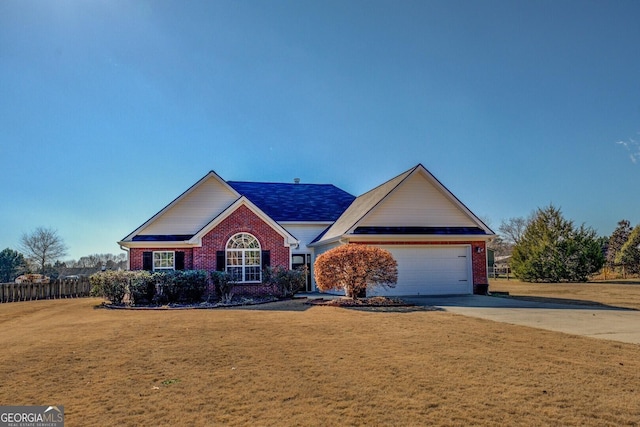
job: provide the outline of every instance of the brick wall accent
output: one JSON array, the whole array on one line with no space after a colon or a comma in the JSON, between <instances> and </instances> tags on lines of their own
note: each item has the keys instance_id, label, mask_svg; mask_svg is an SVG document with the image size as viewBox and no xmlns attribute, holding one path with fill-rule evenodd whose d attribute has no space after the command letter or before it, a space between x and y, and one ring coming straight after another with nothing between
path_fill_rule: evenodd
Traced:
<instances>
[{"instance_id":1,"label":"brick wall accent","mask_svg":"<svg viewBox=\"0 0 640 427\"><path fill-rule=\"evenodd\" d=\"M246 206L242 205L202 238L202 247L194 247L193 252L193 261L195 268L204 269L211 271L216 270L216 255L217 251L225 250L228 240L234 235L241 232L246 232L255 236L260 243L262 250L270 250L271 266L282 266L288 269L290 262L290 248L285 246L284 238L254 213Z\"/></svg>"},{"instance_id":2,"label":"brick wall accent","mask_svg":"<svg viewBox=\"0 0 640 427\"><path fill-rule=\"evenodd\" d=\"M130 270L143 270L143 252L166 251L181 251L185 253L185 269L194 269L193 264L193 248L177 248L167 247L165 248L131 248L129 253L130 265Z\"/></svg>"},{"instance_id":3,"label":"brick wall accent","mask_svg":"<svg viewBox=\"0 0 640 427\"><path fill-rule=\"evenodd\" d=\"M404 246L419 245L423 246L428 245L471 245L472 263L473 289L473 294L486 294L488 291L488 278L486 252L486 243L483 241L413 241L409 242L403 241L381 241L377 242L352 242L352 244L381 245L402 245ZM479 253L478 248L481 248Z\"/></svg>"},{"instance_id":4,"label":"brick wall accent","mask_svg":"<svg viewBox=\"0 0 640 427\"><path fill-rule=\"evenodd\" d=\"M139 270L143 269L143 252L150 251L185 251L185 269L201 269L209 271L216 271L216 257L217 251L225 250L228 240L234 235L241 232L247 232L256 237L260 243L262 250L270 250L271 267L281 266L289 269L290 261L290 248L284 245L285 241L283 237L248 208L242 204L238 209L221 222L217 227L212 230L203 237L201 247L187 248L130 248L130 270Z\"/></svg>"}]
</instances>

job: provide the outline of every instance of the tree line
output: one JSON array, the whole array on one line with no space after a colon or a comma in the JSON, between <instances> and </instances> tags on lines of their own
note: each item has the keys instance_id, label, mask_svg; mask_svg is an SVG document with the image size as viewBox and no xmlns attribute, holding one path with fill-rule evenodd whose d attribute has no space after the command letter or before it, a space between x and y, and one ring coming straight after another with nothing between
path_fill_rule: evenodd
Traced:
<instances>
[{"instance_id":1,"label":"tree line","mask_svg":"<svg viewBox=\"0 0 640 427\"><path fill-rule=\"evenodd\" d=\"M633 227L627 219L619 220L617 227L610 237L599 237L593 229L584 225L577 226L573 221L565 218L559 208L551 205L538 209L527 217L517 217L503 220L498 229L499 233L487 246L495 251L496 256L511 255L511 269L516 276L524 281L539 282L585 281L604 267L609 272L623 276L640 274L640 224ZM0 282L9 282L24 273L39 273L55 278L71 269L89 269L124 270L127 266L127 254L96 254L84 256L77 260L60 261L67 253L67 247L55 229L38 227L33 232L22 234L19 244L19 251L7 248L0 252Z\"/></svg>"},{"instance_id":2,"label":"tree line","mask_svg":"<svg viewBox=\"0 0 640 427\"><path fill-rule=\"evenodd\" d=\"M616 230L608 237L601 237L590 227L583 225L577 226L574 222L565 218L559 208L550 205L539 209L527 217L519 217L503 220L498 229L499 233L489 246L499 256L511 255L510 265L514 274L522 280L532 282L578 282L587 281L589 277L605 269L612 274L631 275L640 274L640 225L633 227L627 219L619 221Z\"/></svg>"},{"instance_id":3,"label":"tree line","mask_svg":"<svg viewBox=\"0 0 640 427\"><path fill-rule=\"evenodd\" d=\"M84 256L77 260L60 261L67 255L67 247L62 238L55 229L39 227L32 232L23 234L19 242L19 250L8 248L0 251L0 283L11 282L20 275L30 273L39 273L53 278L82 269L107 270L124 270L127 266L127 257L124 253L116 255L112 254L95 254Z\"/></svg>"}]
</instances>

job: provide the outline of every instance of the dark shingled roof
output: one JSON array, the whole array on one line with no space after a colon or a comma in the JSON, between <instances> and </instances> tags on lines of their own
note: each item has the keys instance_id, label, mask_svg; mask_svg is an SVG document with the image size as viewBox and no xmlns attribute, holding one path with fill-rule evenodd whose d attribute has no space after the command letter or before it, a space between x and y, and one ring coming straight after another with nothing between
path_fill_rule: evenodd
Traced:
<instances>
[{"instance_id":1,"label":"dark shingled roof","mask_svg":"<svg viewBox=\"0 0 640 427\"><path fill-rule=\"evenodd\" d=\"M265 213L276 221L335 221L347 208L356 197L330 184L294 184L228 181L227 183L239 193L247 198Z\"/></svg>"},{"instance_id":2,"label":"dark shingled roof","mask_svg":"<svg viewBox=\"0 0 640 427\"><path fill-rule=\"evenodd\" d=\"M159 241L174 242L185 241L190 239L194 236L191 234L187 235L137 235L133 237L132 241Z\"/></svg>"}]
</instances>

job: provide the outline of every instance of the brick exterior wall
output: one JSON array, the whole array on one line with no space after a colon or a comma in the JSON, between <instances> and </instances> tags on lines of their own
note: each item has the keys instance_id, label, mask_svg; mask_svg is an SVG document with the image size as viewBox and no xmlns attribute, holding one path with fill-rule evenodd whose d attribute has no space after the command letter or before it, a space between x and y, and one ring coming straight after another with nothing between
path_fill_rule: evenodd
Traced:
<instances>
[{"instance_id":1,"label":"brick exterior wall","mask_svg":"<svg viewBox=\"0 0 640 427\"><path fill-rule=\"evenodd\" d=\"M473 293L482 295L487 294L489 285L488 278L486 252L486 242L482 241L418 241L414 242L398 241L380 241L378 242L351 242L354 244L381 245L402 245L404 246L419 245L423 246L428 245L470 245L471 249L472 259ZM480 247L480 253L478 250Z\"/></svg>"},{"instance_id":2,"label":"brick exterior wall","mask_svg":"<svg viewBox=\"0 0 640 427\"><path fill-rule=\"evenodd\" d=\"M285 246L284 238L243 204L234 212L225 219L221 223L202 238L202 246L191 248L130 248L130 270L139 270L143 269L143 252L150 251L185 251L185 269L201 269L214 272L217 268L216 261L217 251L225 250L228 240L234 235L241 232L249 233L256 237L260 244L262 250L269 250L271 267L281 266L289 269L290 261L290 248Z\"/></svg>"},{"instance_id":3,"label":"brick exterior wall","mask_svg":"<svg viewBox=\"0 0 640 427\"><path fill-rule=\"evenodd\" d=\"M216 251L225 250L228 240L234 235L242 232L251 233L259 242L262 250L270 250L271 267L281 266L289 269L290 261L290 248L285 246L284 238L243 204L234 212L225 219L221 223L202 238L202 247L194 247L194 265L198 268L209 270L216 270Z\"/></svg>"}]
</instances>

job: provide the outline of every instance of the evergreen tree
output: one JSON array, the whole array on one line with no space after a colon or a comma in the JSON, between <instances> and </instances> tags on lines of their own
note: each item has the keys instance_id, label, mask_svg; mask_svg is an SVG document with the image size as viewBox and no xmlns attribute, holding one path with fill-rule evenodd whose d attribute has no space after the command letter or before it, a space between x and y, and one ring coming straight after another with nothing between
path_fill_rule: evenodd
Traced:
<instances>
[{"instance_id":1,"label":"evergreen tree","mask_svg":"<svg viewBox=\"0 0 640 427\"><path fill-rule=\"evenodd\" d=\"M565 219L559 209L551 205L543 209L539 209L528 224L518 244L515 246L511 265L515 274L524 281L539 282L561 282L566 281L573 282L586 281L589 275L598 271L604 263L604 258L601 245L594 230L583 225L576 228L572 221Z\"/></svg>"},{"instance_id":2,"label":"evergreen tree","mask_svg":"<svg viewBox=\"0 0 640 427\"><path fill-rule=\"evenodd\" d=\"M632 231L632 228L629 221L625 219L619 221L617 227L612 234L609 239L606 258L607 265L611 268L615 267L617 257L624 244L627 242Z\"/></svg>"},{"instance_id":3,"label":"evergreen tree","mask_svg":"<svg viewBox=\"0 0 640 427\"><path fill-rule=\"evenodd\" d=\"M618 253L616 259L616 263L624 266L627 273L636 274L640 273L640 226L636 226L630 234L627 240Z\"/></svg>"},{"instance_id":4,"label":"evergreen tree","mask_svg":"<svg viewBox=\"0 0 640 427\"><path fill-rule=\"evenodd\" d=\"M7 248L0 252L0 283L5 283L13 281L18 276L24 272L26 268L26 262L22 254L9 248Z\"/></svg>"}]
</instances>

